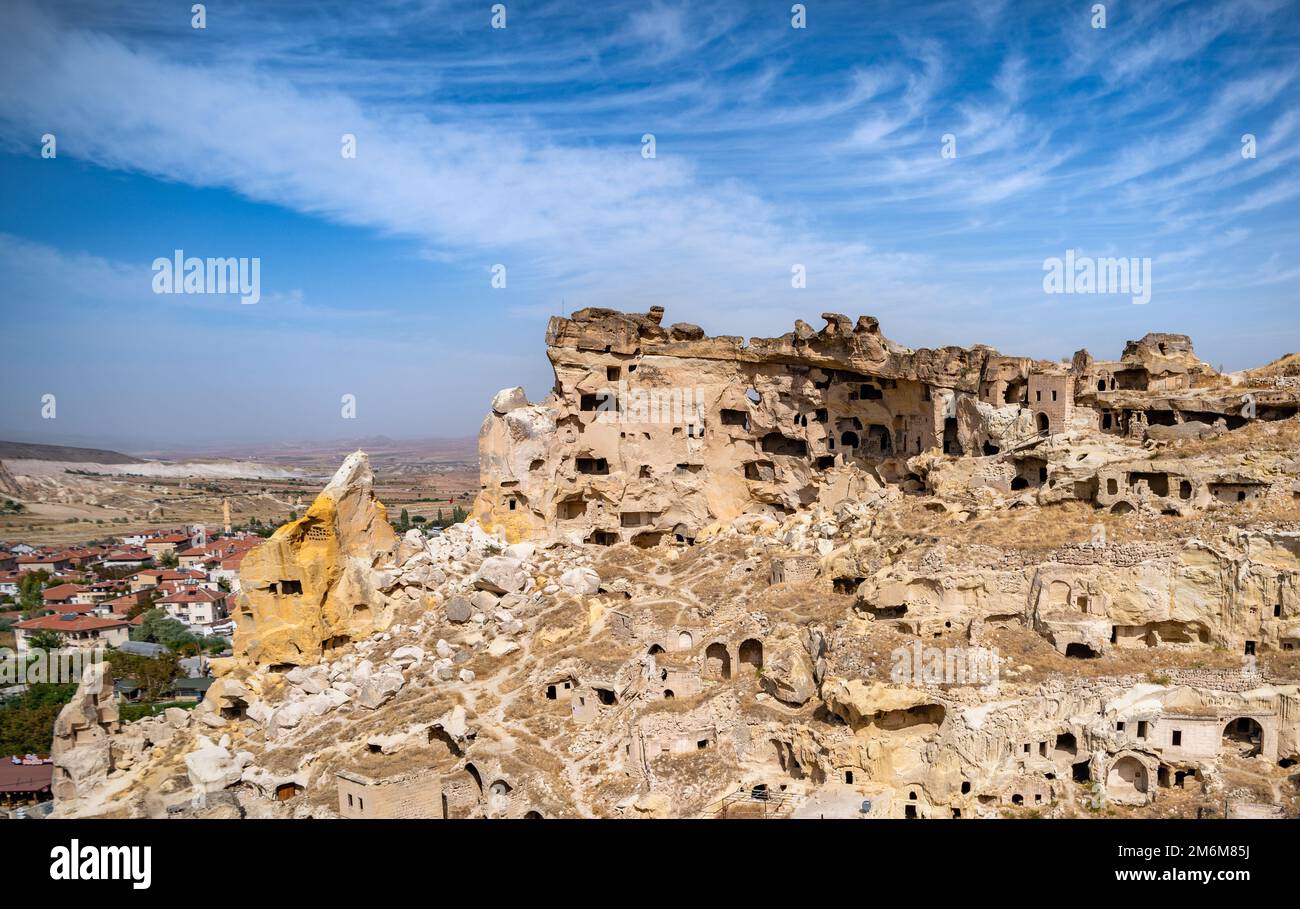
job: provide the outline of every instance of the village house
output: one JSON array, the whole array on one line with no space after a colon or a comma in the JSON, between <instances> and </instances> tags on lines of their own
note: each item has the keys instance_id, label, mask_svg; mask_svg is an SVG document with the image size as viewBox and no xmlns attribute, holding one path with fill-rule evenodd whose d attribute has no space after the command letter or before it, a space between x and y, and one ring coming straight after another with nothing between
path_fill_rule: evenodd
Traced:
<instances>
[{"instance_id":1,"label":"village house","mask_svg":"<svg viewBox=\"0 0 1300 909\"><path fill-rule=\"evenodd\" d=\"M34 804L50 799L50 788L54 769L52 760L34 755L22 757L0 757L0 806L9 807Z\"/></svg>"},{"instance_id":2,"label":"village house","mask_svg":"<svg viewBox=\"0 0 1300 909\"><path fill-rule=\"evenodd\" d=\"M43 598L46 608L57 609L62 606L79 605L88 605L92 603L89 588L71 583L65 583L46 588L43 593Z\"/></svg>"},{"instance_id":3,"label":"village house","mask_svg":"<svg viewBox=\"0 0 1300 909\"><path fill-rule=\"evenodd\" d=\"M250 550L246 549L225 557L209 573L209 579L218 584L223 580L227 582L232 591L239 591L239 570L241 562Z\"/></svg>"},{"instance_id":4,"label":"village house","mask_svg":"<svg viewBox=\"0 0 1300 909\"><path fill-rule=\"evenodd\" d=\"M126 580L107 579L93 581L85 586L89 600L95 604L121 595L129 590L129 584Z\"/></svg>"},{"instance_id":5,"label":"village house","mask_svg":"<svg viewBox=\"0 0 1300 909\"><path fill-rule=\"evenodd\" d=\"M142 549L125 549L115 551L106 555L101 563L103 567L110 569L123 568L137 568L142 567L152 562L154 556Z\"/></svg>"},{"instance_id":6,"label":"village house","mask_svg":"<svg viewBox=\"0 0 1300 909\"><path fill-rule=\"evenodd\" d=\"M224 620L228 614L225 594L201 588L193 588L173 593L157 601L156 605L165 610L169 616L197 629L205 629Z\"/></svg>"},{"instance_id":7,"label":"village house","mask_svg":"<svg viewBox=\"0 0 1300 909\"><path fill-rule=\"evenodd\" d=\"M367 818L444 819L448 817L446 799L443 794L441 775L430 771L419 771L382 779L375 779L350 771L340 771L336 774L338 781L339 813L346 818L363 819Z\"/></svg>"},{"instance_id":8,"label":"village house","mask_svg":"<svg viewBox=\"0 0 1300 909\"><path fill-rule=\"evenodd\" d=\"M192 703L202 699L214 680L208 677L192 678L183 677L172 680L157 700L164 701ZM135 679L123 678L114 682L114 694L122 701L134 703L145 700L146 691ZM165 655L167 649L162 647L163 653L158 655Z\"/></svg>"},{"instance_id":9,"label":"village house","mask_svg":"<svg viewBox=\"0 0 1300 909\"><path fill-rule=\"evenodd\" d=\"M95 609L96 614L107 616L113 615L126 616L133 610L148 603L149 599L147 591L140 591L127 593L115 598L97 603Z\"/></svg>"},{"instance_id":10,"label":"village house","mask_svg":"<svg viewBox=\"0 0 1300 909\"><path fill-rule=\"evenodd\" d=\"M178 552L178 559L180 567L216 567L224 560L231 557L239 556L263 542L259 536L248 537L226 537L214 539Z\"/></svg>"},{"instance_id":11,"label":"village house","mask_svg":"<svg viewBox=\"0 0 1300 909\"><path fill-rule=\"evenodd\" d=\"M24 556L18 559L20 573L26 573L44 570L51 572L58 572L69 571L72 567L72 563L65 553L59 552Z\"/></svg>"},{"instance_id":12,"label":"village house","mask_svg":"<svg viewBox=\"0 0 1300 909\"><path fill-rule=\"evenodd\" d=\"M160 558L169 553L176 553L178 549L183 548L190 542L190 538L187 534L179 533L172 533L145 540L143 547L152 558Z\"/></svg>"},{"instance_id":13,"label":"village house","mask_svg":"<svg viewBox=\"0 0 1300 909\"><path fill-rule=\"evenodd\" d=\"M81 615L96 615L98 607L94 604L86 603L69 603L64 605L52 606L46 606L37 613L37 617L53 615L66 615L70 614Z\"/></svg>"},{"instance_id":14,"label":"village house","mask_svg":"<svg viewBox=\"0 0 1300 909\"><path fill-rule=\"evenodd\" d=\"M196 586L208 580L206 573L196 570L183 568L179 569L147 568L130 577L131 590L138 591L169 585L173 588L184 586Z\"/></svg>"},{"instance_id":15,"label":"village house","mask_svg":"<svg viewBox=\"0 0 1300 909\"><path fill-rule=\"evenodd\" d=\"M33 619L17 623L13 627L16 638L16 650L20 656L30 648L29 640L32 635L44 631L57 632L61 637L63 647L89 649L100 647L114 647L128 640L128 626L125 620L80 615L76 612Z\"/></svg>"}]
</instances>

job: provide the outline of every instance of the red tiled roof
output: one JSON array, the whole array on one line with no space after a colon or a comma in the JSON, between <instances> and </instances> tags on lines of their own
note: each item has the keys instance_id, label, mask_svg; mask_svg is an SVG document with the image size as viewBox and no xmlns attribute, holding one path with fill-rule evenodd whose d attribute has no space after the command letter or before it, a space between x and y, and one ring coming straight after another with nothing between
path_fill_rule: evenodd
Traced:
<instances>
[{"instance_id":1,"label":"red tiled roof","mask_svg":"<svg viewBox=\"0 0 1300 909\"><path fill-rule=\"evenodd\" d=\"M126 622L119 620L80 615L72 619L66 619L61 615L54 615L16 623L13 627L29 631L38 630L75 631L105 630L112 628L125 626Z\"/></svg>"},{"instance_id":2,"label":"red tiled roof","mask_svg":"<svg viewBox=\"0 0 1300 909\"><path fill-rule=\"evenodd\" d=\"M50 787L54 768L53 763L35 764L14 764L7 758L0 758L0 792L28 793L44 791Z\"/></svg>"},{"instance_id":3,"label":"red tiled roof","mask_svg":"<svg viewBox=\"0 0 1300 909\"><path fill-rule=\"evenodd\" d=\"M64 583L46 589L43 593L43 597L46 602L52 602L66 599L76 594L86 592L87 588L76 584L68 583Z\"/></svg>"},{"instance_id":4,"label":"red tiled roof","mask_svg":"<svg viewBox=\"0 0 1300 909\"><path fill-rule=\"evenodd\" d=\"M105 607L136 605L142 602L138 593L127 593L117 597L106 600L99 605Z\"/></svg>"},{"instance_id":5,"label":"red tiled roof","mask_svg":"<svg viewBox=\"0 0 1300 909\"><path fill-rule=\"evenodd\" d=\"M82 604L62 603L48 604L44 608L44 613L53 615L76 614L83 615L91 613L97 608L95 604Z\"/></svg>"},{"instance_id":6,"label":"red tiled roof","mask_svg":"<svg viewBox=\"0 0 1300 909\"><path fill-rule=\"evenodd\" d=\"M191 580L206 580L206 573L190 569L169 569L156 568L143 570L137 573L137 577L148 575L157 576L160 582Z\"/></svg>"},{"instance_id":7,"label":"red tiled roof","mask_svg":"<svg viewBox=\"0 0 1300 909\"><path fill-rule=\"evenodd\" d=\"M217 602L224 598L224 594L217 593L203 588L179 591L159 600L158 603L183 603L204 601L209 602Z\"/></svg>"},{"instance_id":8,"label":"red tiled roof","mask_svg":"<svg viewBox=\"0 0 1300 909\"><path fill-rule=\"evenodd\" d=\"M221 538L210 540L199 546L194 546L182 551L177 555L186 556L211 555L215 557L227 556L253 548L263 541L259 537L251 538Z\"/></svg>"}]
</instances>

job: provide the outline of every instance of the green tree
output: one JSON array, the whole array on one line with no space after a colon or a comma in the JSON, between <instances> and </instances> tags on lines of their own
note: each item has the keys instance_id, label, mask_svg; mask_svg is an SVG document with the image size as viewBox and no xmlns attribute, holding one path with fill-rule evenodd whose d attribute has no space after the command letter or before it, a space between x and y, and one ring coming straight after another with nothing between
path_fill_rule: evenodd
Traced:
<instances>
[{"instance_id":1,"label":"green tree","mask_svg":"<svg viewBox=\"0 0 1300 909\"><path fill-rule=\"evenodd\" d=\"M143 689L145 700L154 701L163 699L170 689L173 681L181 675L181 670L176 657L169 655L151 657L114 651L107 658L113 669L113 675L117 678L130 678Z\"/></svg>"},{"instance_id":2,"label":"green tree","mask_svg":"<svg viewBox=\"0 0 1300 909\"><path fill-rule=\"evenodd\" d=\"M410 525L410 518L407 509L403 508L400 513L398 525L398 529L403 532L409 529Z\"/></svg>"},{"instance_id":3,"label":"green tree","mask_svg":"<svg viewBox=\"0 0 1300 909\"><path fill-rule=\"evenodd\" d=\"M158 561L163 568L174 569L179 565L178 558L174 550L165 550Z\"/></svg>"},{"instance_id":4,"label":"green tree","mask_svg":"<svg viewBox=\"0 0 1300 909\"><path fill-rule=\"evenodd\" d=\"M45 608L43 597L43 588L50 575L44 569L23 575L19 582L18 603L26 618Z\"/></svg>"},{"instance_id":5,"label":"green tree","mask_svg":"<svg viewBox=\"0 0 1300 909\"><path fill-rule=\"evenodd\" d=\"M177 653L184 644L196 642L198 640L183 623L168 616L164 610L155 608L145 613L142 622L130 632L130 640L162 644Z\"/></svg>"},{"instance_id":6,"label":"green tree","mask_svg":"<svg viewBox=\"0 0 1300 909\"><path fill-rule=\"evenodd\" d=\"M75 694L77 684L44 684L30 685L23 693L0 704L0 755L6 756L30 753L48 754L52 743L54 722L62 708Z\"/></svg>"},{"instance_id":7,"label":"green tree","mask_svg":"<svg viewBox=\"0 0 1300 909\"><path fill-rule=\"evenodd\" d=\"M60 649L63 645L63 635L57 631L46 629L41 629L27 636L27 643L30 648L40 650L51 651Z\"/></svg>"},{"instance_id":8,"label":"green tree","mask_svg":"<svg viewBox=\"0 0 1300 909\"><path fill-rule=\"evenodd\" d=\"M144 599L139 601L127 611L126 616L128 619L132 619L141 614L157 608L155 604L161 595L157 588L153 588L146 591Z\"/></svg>"}]
</instances>

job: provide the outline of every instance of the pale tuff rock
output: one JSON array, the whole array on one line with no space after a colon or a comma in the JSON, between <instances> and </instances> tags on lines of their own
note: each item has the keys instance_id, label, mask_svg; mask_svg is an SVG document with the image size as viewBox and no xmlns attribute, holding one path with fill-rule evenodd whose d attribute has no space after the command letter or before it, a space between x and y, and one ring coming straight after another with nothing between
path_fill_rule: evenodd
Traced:
<instances>
[{"instance_id":1,"label":"pale tuff rock","mask_svg":"<svg viewBox=\"0 0 1300 909\"><path fill-rule=\"evenodd\" d=\"M821 672L812 653L820 651L821 641L819 632L802 632L792 626L784 625L776 629L770 638L769 657L765 656L761 684L764 690L780 701L793 706L801 706L818 695L818 683Z\"/></svg>"},{"instance_id":2,"label":"pale tuff rock","mask_svg":"<svg viewBox=\"0 0 1300 909\"><path fill-rule=\"evenodd\" d=\"M66 811L75 800L102 784L114 769L113 736L120 728L118 711L109 664L92 662L85 670L72 700L62 708L55 722L51 754L55 768L52 785L53 796Z\"/></svg>"},{"instance_id":3,"label":"pale tuff rock","mask_svg":"<svg viewBox=\"0 0 1300 909\"><path fill-rule=\"evenodd\" d=\"M519 646L516 642L501 638L497 638L492 641L488 648L489 655L495 657L501 657L519 650Z\"/></svg>"},{"instance_id":4,"label":"pale tuff rock","mask_svg":"<svg viewBox=\"0 0 1300 909\"><path fill-rule=\"evenodd\" d=\"M17 481L2 460L0 462L0 493L11 496L21 496L23 492Z\"/></svg>"},{"instance_id":5,"label":"pale tuff rock","mask_svg":"<svg viewBox=\"0 0 1300 909\"><path fill-rule=\"evenodd\" d=\"M206 736L198 736L199 747L184 758L190 781L198 798L217 792L239 781L243 775L243 770L253 759L253 755L247 752L231 753L228 739L223 738L220 743L214 743Z\"/></svg>"},{"instance_id":6,"label":"pale tuff rock","mask_svg":"<svg viewBox=\"0 0 1300 909\"><path fill-rule=\"evenodd\" d=\"M504 556L493 556L484 560L479 569L474 582L476 587L489 592L499 594L515 593L523 589L528 582L528 577L522 569L523 564L521 560Z\"/></svg>"},{"instance_id":7,"label":"pale tuff rock","mask_svg":"<svg viewBox=\"0 0 1300 909\"><path fill-rule=\"evenodd\" d=\"M422 662L425 655L424 651L421 647L413 645L401 647L394 651L390 658L398 666L402 669L405 670Z\"/></svg>"},{"instance_id":8,"label":"pale tuff rock","mask_svg":"<svg viewBox=\"0 0 1300 909\"><path fill-rule=\"evenodd\" d=\"M491 409L496 414L503 415L528 405L525 392L522 387L516 387L509 389L505 389L497 393L492 400Z\"/></svg>"},{"instance_id":9,"label":"pale tuff rock","mask_svg":"<svg viewBox=\"0 0 1300 909\"><path fill-rule=\"evenodd\" d=\"M355 698L356 703L368 709L377 709L397 694L406 682L399 671L387 670L371 676L360 686Z\"/></svg>"},{"instance_id":10,"label":"pale tuff rock","mask_svg":"<svg viewBox=\"0 0 1300 909\"><path fill-rule=\"evenodd\" d=\"M852 560L841 562L837 570L846 574L869 574L856 590L857 608L868 617L894 619L900 629L924 638L956 628L966 628L995 614L1031 626L1065 655L1077 644L1093 655L1116 649L1144 648L1155 643L1216 646L1242 652L1248 642L1281 650L1295 638L1295 623L1262 621L1262 617L1281 614L1300 586L1300 533L1272 532L1228 535L1179 543L1068 547L1039 562L1005 564L993 553L947 547L920 547L871 574Z\"/></svg>"},{"instance_id":11,"label":"pale tuff rock","mask_svg":"<svg viewBox=\"0 0 1300 909\"><path fill-rule=\"evenodd\" d=\"M600 583L599 575L588 566L570 569L562 574L559 579L560 586L565 592L576 595L594 594L599 591Z\"/></svg>"},{"instance_id":12,"label":"pale tuff rock","mask_svg":"<svg viewBox=\"0 0 1300 909\"><path fill-rule=\"evenodd\" d=\"M1002 356L985 347L909 351L885 339L874 320L828 315L820 332L803 322L781 339L709 338L695 325L660 326L661 316L584 310L549 327L557 392L537 405L512 388L497 396L482 431L482 488L473 519L430 538L385 534L366 471L352 459L321 497L337 542L295 524L243 580L257 590L240 627L240 652L193 714L102 728L112 769L90 760L70 809L83 814L281 817L360 816L345 796L363 796L366 816L486 817L858 816L866 800L874 817L996 817L1010 814L1155 816L1275 802L1289 815L1300 812L1289 769L1300 744L1300 498L1295 387L1243 372L1231 382L1197 361L1183 336L1148 335L1111 363L1080 353L1068 364ZM703 422L602 423L592 398L611 381L630 408L645 389L702 388ZM370 608L371 618L332 623L343 605ZM1240 416L1245 390L1256 397L1254 418ZM1000 662L967 662L1002 647Z\"/></svg>"},{"instance_id":13,"label":"pale tuff rock","mask_svg":"<svg viewBox=\"0 0 1300 909\"><path fill-rule=\"evenodd\" d=\"M387 628L393 617L387 600L380 592L381 580L373 571L398 543L383 506L372 495L373 475L365 453L350 455L302 518L280 527L267 542L248 553L241 566L241 591L236 612L235 660L256 665L309 665L318 662L326 651Z\"/></svg>"},{"instance_id":14,"label":"pale tuff rock","mask_svg":"<svg viewBox=\"0 0 1300 909\"><path fill-rule=\"evenodd\" d=\"M552 538L600 544L629 541L645 547L694 540L710 526L754 511L787 516L816 502L829 506L861 497L881 480L930 490L984 488L991 494L1024 491L1042 504L1076 499L1104 506L1203 509L1243 484L1255 494L1280 480L1229 464L1215 477L1137 466L1131 447L1104 441L1206 438L1242 422L1242 391L1196 358L1186 335L1152 334L1127 344L1120 361L1097 361L1081 350L1069 364L1003 356L987 347L908 350L883 338L875 321L825 313L821 332L799 321L795 332L774 339L717 337L660 326L661 310L642 315L586 308L549 324L547 342L557 388L543 403L525 406L512 388L509 408L495 406L480 430L482 490L473 511L481 524L514 540ZM1088 431L1115 454L1083 464L1061 464L1052 441L1058 434ZM1294 415L1298 404L1294 389L1252 389L1250 406L1263 420ZM956 454L965 476L927 476L930 466ZM1143 499L1129 476L1155 472L1164 476ZM1041 478L1045 472L1062 474L1049 491Z\"/></svg>"}]
</instances>

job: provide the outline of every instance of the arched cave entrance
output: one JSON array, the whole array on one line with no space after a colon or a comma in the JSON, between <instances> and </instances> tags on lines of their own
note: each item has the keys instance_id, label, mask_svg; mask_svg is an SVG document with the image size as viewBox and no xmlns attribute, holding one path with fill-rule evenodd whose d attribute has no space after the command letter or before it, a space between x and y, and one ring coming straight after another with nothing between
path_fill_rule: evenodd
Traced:
<instances>
[{"instance_id":1,"label":"arched cave entrance","mask_svg":"<svg viewBox=\"0 0 1300 909\"><path fill-rule=\"evenodd\" d=\"M731 678L731 657L724 643L714 642L707 647L705 654L705 672L708 677L726 680Z\"/></svg>"},{"instance_id":2,"label":"arched cave entrance","mask_svg":"<svg viewBox=\"0 0 1300 909\"><path fill-rule=\"evenodd\" d=\"M1249 717L1240 717L1229 721L1225 727L1222 738L1222 744L1226 747L1235 751L1243 757L1251 757L1262 753L1263 729L1259 722Z\"/></svg>"}]
</instances>

